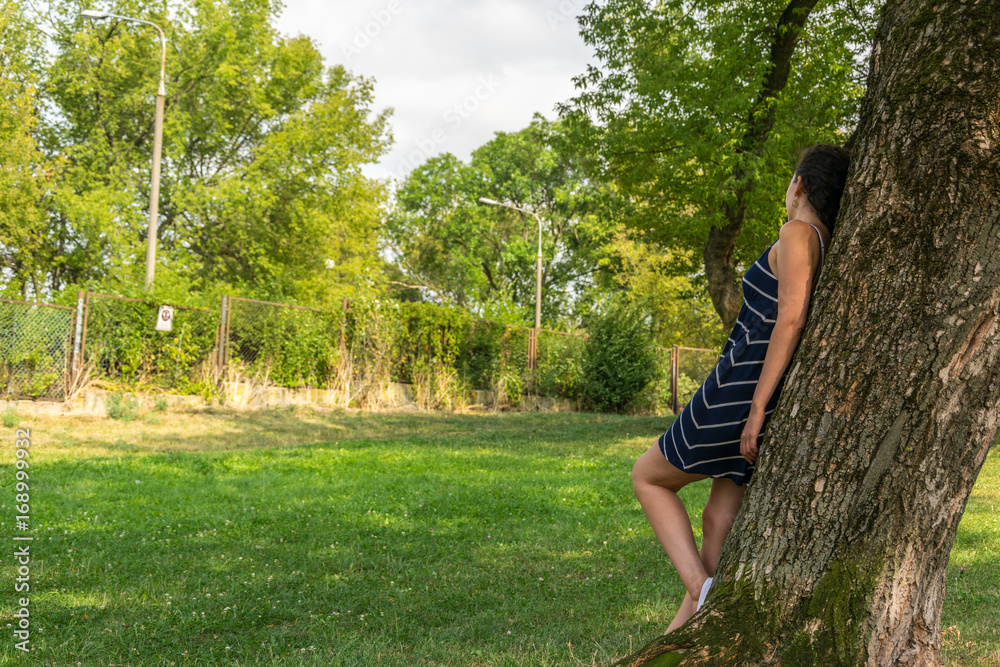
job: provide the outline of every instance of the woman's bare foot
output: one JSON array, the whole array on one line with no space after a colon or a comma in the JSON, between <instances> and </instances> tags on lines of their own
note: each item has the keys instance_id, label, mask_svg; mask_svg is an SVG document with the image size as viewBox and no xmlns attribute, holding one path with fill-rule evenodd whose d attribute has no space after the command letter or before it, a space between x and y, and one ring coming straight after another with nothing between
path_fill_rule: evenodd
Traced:
<instances>
[{"instance_id":1,"label":"woman's bare foot","mask_svg":"<svg viewBox=\"0 0 1000 667\"><path fill-rule=\"evenodd\" d=\"M696 611L697 601L692 598L689 593L686 593L681 604L679 609L674 618L668 626L665 633L668 633L684 624Z\"/></svg>"}]
</instances>

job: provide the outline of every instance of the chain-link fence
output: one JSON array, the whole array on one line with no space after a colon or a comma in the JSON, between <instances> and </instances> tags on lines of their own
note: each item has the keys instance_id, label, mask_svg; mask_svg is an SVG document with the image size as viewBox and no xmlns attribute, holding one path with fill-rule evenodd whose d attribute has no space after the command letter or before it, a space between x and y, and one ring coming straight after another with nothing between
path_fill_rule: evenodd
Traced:
<instances>
[{"instance_id":1,"label":"chain-link fence","mask_svg":"<svg viewBox=\"0 0 1000 667\"><path fill-rule=\"evenodd\" d=\"M84 332L82 336L82 356L92 369L94 379L128 384L178 390L184 393L203 393L214 384L214 354L219 314L212 310L174 305L170 332L156 329L159 304L135 299L88 292L85 299Z\"/></svg>"},{"instance_id":2,"label":"chain-link fence","mask_svg":"<svg viewBox=\"0 0 1000 667\"><path fill-rule=\"evenodd\" d=\"M218 311L174 305L171 330L157 331L158 303L94 293L81 293L77 308L0 300L0 398L63 398L86 362L87 378L136 388L153 387L188 394L213 395L222 388L220 380L248 381L253 391L276 387L332 390L321 400L336 404L375 408L398 400L398 382L409 384L411 396L422 407L448 409L486 400L494 407L519 408L525 394L579 401L584 393L582 369L587 335L508 325L471 318L468 313L426 304L404 304L374 300L343 303L340 309L326 310L225 296ZM659 349L657 380L640 402L645 411L680 410L718 361L718 351L675 346ZM472 395L475 389L489 393Z\"/></svg>"},{"instance_id":3,"label":"chain-link fence","mask_svg":"<svg viewBox=\"0 0 1000 667\"><path fill-rule=\"evenodd\" d=\"M582 334L573 334L542 329L538 331L537 344L536 392L541 396L560 397L576 401L581 397L582 388L582 364L586 342L586 336Z\"/></svg>"},{"instance_id":4,"label":"chain-link fence","mask_svg":"<svg viewBox=\"0 0 1000 667\"><path fill-rule=\"evenodd\" d=\"M0 399L64 399L69 379L75 314L74 309L68 307L0 299L0 384Z\"/></svg>"},{"instance_id":5,"label":"chain-link fence","mask_svg":"<svg viewBox=\"0 0 1000 667\"><path fill-rule=\"evenodd\" d=\"M504 335L507 326L486 320L473 320L465 342L460 351L455 362L461 376L473 389L488 389L495 384L500 368L503 348L505 344Z\"/></svg>"},{"instance_id":6,"label":"chain-link fence","mask_svg":"<svg viewBox=\"0 0 1000 667\"><path fill-rule=\"evenodd\" d=\"M337 376L340 344L342 340L343 318L342 313L227 296L223 305L221 366L230 370L233 375L283 387L329 387L335 383Z\"/></svg>"}]
</instances>

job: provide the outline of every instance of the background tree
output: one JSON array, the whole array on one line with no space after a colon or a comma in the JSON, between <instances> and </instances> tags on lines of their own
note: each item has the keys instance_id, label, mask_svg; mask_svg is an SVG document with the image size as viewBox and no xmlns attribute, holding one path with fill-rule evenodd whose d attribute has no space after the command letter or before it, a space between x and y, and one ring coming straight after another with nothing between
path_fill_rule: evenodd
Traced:
<instances>
[{"instance_id":1,"label":"background tree","mask_svg":"<svg viewBox=\"0 0 1000 667\"><path fill-rule=\"evenodd\" d=\"M535 218L518 212L476 203L482 196L538 213L543 220L543 293L542 316L544 327L572 326L580 321L575 306L581 293L594 283L592 275L600 270L601 245L609 236L609 218L624 202L611 185L594 178L587 147L577 142L562 124L536 116L528 127L516 133L497 133L493 139L474 151L469 165L448 154L432 158L412 172L396 192L396 208L386 224L386 245L391 249L406 280L423 288L431 299L466 307L486 317L506 303L517 304L518 319L525 324L533 323L538 225Z\"/></svg>"},{"instance_id":2,"label":"background tree","mask_svg":"<svg viewBox=\"0 0 1000 667\"><path fill-rule=\"evenodd\" d=\"M372 82L325 65L316 45L307 37L284 38L273 27L281 4L271 0L192 0L179 6L118 3L115 13L154 20L168 33L167 86L156 288L186 294L226 290L266 297L321 302L354 293L363 272L378 280L376 242L384 185L361 176L361 165L375 161L388 147L387 113L372 113ZM85 4L72 0L56 3L47 21L53 28L56 51L42 79L52 118L41 134L49 156L65 156L67 165L54 184L47 231L34 250L53 257L46 269L46 286L55 293L73 284L95 283L126 290L142 282L153 124L152 99L158 74L154 30L124 22L85 23L77 16Z\"/></svg>"},{"instance_id":3,"label":"background tree","mask_svg":"<svg viewBox=\"0 0 1000 667\"><path fill-rule=\"evenodd\" d=\"M686 626L653 642L624 664L665 664L664 651L683 650L670 664L752 665L941 665L940 616L948 557L967 499L1000 424L1000 152L1000 18L990 0L888 0L881 11L845 199L807 327L768 431L746 501L725 545L707 605Z\"/></svg>"},{"instance_id":4,"label":"background tree","mask_svg":"<svg viewBox=\"0 0 1000 667\"><path fill-rule=\"evenodd\" d=\"M38 122L37 65L42 53L39 35L24 15L20 4L11 0L0 0L0 289L0 294L24 300L30 292L37 293L46 258L32 251L43 243L45 217L44 195L52 168L38 149L34 134Z\"/></svg>"},{"instance_id":5,"label":"background tree","mask_svg":"<svg viewBox=\"0 0 1000 667\"><path fill-rule=\"evenodd\" d=\"M721 350L729 332L723 328L708 294L704 272L691 269L690 274L679 274L679 267L689 267L697 263L693 253L676 247L665 248L657 242L647 242L643 230L630 229L619 221L611 231L611 237L602 248L604 255L597 261L608 269L597 274L597 287L585 296L593 309L608 294L619 295L630 300L649 315L652 336L659 345L666 347L677 344L685 346Z\"/></svg>"},{"instance_id":6,"label":"background tree","mask_svg":"<svg viewBox=\"0 0 1000 667\"><path fill-rule=\"evenodd\" d=\"M853 125L863 88L860 68L873 24L873 0L786 0L748 3L735 0L711 0L694 3L678 0L649 3L642 0L613 0L589 5L580 20L583 38L595 48L599 62L576 80L582 92L561 110L569 116L593 116L600 127L597 137L619 187L637 202L628 223L647 232L646 242L686 250L691 257L701 256L711 299L726 328L731 327L742 302L736 269L750 264L773 238L784 219L782 197L799 149L819 141L842 143ZM692 269L678 265L678 275L690 273Z\"/></svg>"},{"instance_id":7,"label":"background tree","mask_svg":"<svg viewBox=\"0 0 1000 667\"><path fill-rule=\"evenodd\" d=\"M476 203L483 196L539 212L543 220L543 324L548 327L575 329L611 298L627 298L649 313L652 335L663 345L682 343L689 346L720 347L725 336L704 287L704 275L692 253L680 247L665 248L658 242L648 242L645 230L630 228L622 222L633 214L634 202L619 191L594 146L598 130L579 116L553 123L537 115L530 126L517 133L502 133L475 151L468 165L449 153L429 160L409 174L396 193L396 206L386 224L386 244L395 257L399 294L411 299L426 298L471 309L483 317L528 325L533 324L537 225L534 218L508 210L488 207Z\"/></svg>"}]
</instances>

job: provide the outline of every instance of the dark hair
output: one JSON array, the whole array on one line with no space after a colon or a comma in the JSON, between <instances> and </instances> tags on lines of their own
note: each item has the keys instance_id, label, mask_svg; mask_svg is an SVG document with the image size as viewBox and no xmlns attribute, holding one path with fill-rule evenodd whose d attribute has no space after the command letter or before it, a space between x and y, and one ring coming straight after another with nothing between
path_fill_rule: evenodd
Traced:
<instances>
[{"instance_id":1,"label":"dark hair","mask_svg":"<svg viewBox=\"0 0 1000 667\"><path fill-rule=\"evenodd\" d=\"M806 197L820 219L832 233L839 210L841 198L845 187L850 158L850 153L842 147L826 144L818 144L804 150L801 154L795 172L801 179Z\"/></svg>"}]
</instances>

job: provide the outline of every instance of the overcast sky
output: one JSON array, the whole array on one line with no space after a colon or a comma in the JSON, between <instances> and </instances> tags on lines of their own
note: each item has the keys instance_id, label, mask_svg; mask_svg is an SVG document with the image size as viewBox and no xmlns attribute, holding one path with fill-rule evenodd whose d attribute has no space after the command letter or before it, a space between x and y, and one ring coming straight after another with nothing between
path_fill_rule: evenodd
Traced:
<instances>
[{"instance_id":1,"label":"overcast sky","mask_svg":"<svg viewBox=\"0 0 1000 667\"><path fill-rule=\"evenodd\" d=\"M288 35L306 34L316 40L328 64L341 63L355 74L374 78L376 109L394 108L390 122L395 140L392 150L377 166L365 170L369 176L400 178L430 157L447 151L466 161L472 150L490 140L496 131L516 131L528 125L534 111L555 119L554 105L574 96L572 77L583 73L593 53L580 37L576 20L587 1L581 0L323 0L289 0L277 26Z\"/></svg>"}]
</instances>

